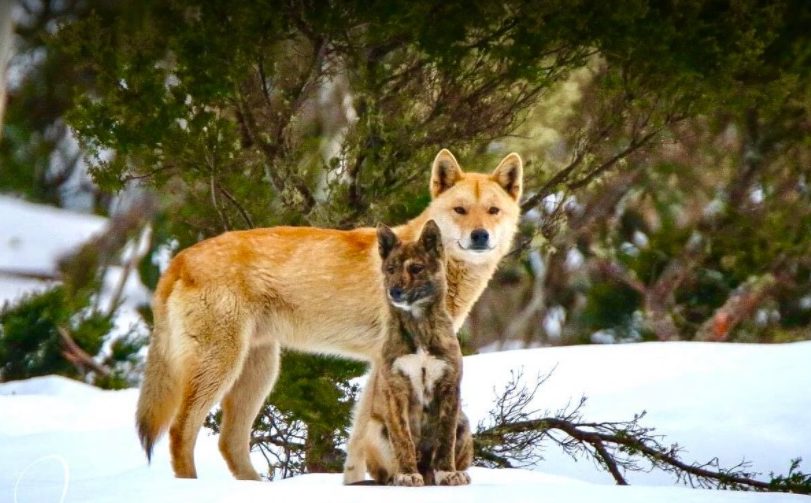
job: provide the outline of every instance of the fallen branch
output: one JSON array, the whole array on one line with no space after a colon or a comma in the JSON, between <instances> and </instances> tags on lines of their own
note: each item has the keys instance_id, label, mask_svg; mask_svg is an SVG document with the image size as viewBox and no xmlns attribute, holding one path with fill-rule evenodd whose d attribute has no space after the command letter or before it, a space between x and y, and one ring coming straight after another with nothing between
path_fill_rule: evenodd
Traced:
<instances>
[{"instance_id":1,"label":"fallen branch","mask_svg":"<svg viewBox=\"0 0 811 503\"><path fill-rule=\"evenodd\" d=\"M703 464L685 462L680 457L681 448L676 444L664 446L662 436L653 434L655 429L639 425L644 413L635 415L632 420L616 422L584 422L581 411L586 401L583 397L575 407L568 406L551 415L528 409L538 390L551 374L540 376L531 390L521 384L522 372L513 372L510 380L491 411L488 424L480 423L474 438L475 460L480 465L494 467L532 466L541 460L540 449L542 441L550 440L575 459L584 456L609 472L618 485L628 485L625 473L659 469L674 475L677 481L693 487L706 488L787 492L811 494L811 475L798 471L799 460L792 460L788 475L774 475L767 481L756 478L759 474L748 470L749 463L743 462L728 468L722 467L717 457Z\"/></svg>"}]
</instances>

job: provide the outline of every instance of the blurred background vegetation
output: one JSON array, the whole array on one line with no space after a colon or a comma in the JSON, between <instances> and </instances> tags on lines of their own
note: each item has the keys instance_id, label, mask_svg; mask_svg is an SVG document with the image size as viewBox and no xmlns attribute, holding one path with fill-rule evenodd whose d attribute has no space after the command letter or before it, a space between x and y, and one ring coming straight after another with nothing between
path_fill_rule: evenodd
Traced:
<instances>
[{"instance_id":1,"label":"blurred background vegetation","mask_svg":"<svg viewBox=\"0 0 811 503\"><path fill-rule=\"evenodd\" d=\"M112 217L109 233L61 264L63 286L4 309L0 337L0 379L57 372L116 387L137 382L137 358L143 341L130 334L123 340L105 380L94 367L115 313L92 309L101 271L137 233L149 228L149 244L137 260L125 261L151 289L160 274L157 257L223 231L284 224L342 227L402 222L425 208L430 161L440 148L451 148L466 170L489 170L508 151L518 151L526 161L522 227L513 249L460 333L468 352L532 346L662 340L777 342L808 339L811 319L811 78L811 4L802 0L754 1L589 1L418 2L410 1L284 2L23 0L12 9L14 31L0 144L0 190L33 201ZM337 360L289 355L269 405L303 424L302 465L312 470L339 467L335 451L344 435L354 387L349 383L364 367ZM65 341L73 341L92 361L64 363ZM17 365L25 353L56 347L28 367ZM20 327L36 326L42 343L25 342ZM274 426L260 415L257 436Z\"/></svg>"}]
</instances>

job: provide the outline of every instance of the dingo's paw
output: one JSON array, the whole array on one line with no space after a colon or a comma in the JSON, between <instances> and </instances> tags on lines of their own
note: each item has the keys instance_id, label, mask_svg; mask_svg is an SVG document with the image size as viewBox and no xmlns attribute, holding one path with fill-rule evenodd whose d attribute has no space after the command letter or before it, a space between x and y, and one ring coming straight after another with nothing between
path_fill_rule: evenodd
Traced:
<instances>
[{"instance_id":1,"label":"dingo's paw","mask_svg":"<svg viewBox=\"0 0 811 503\"><path fill-rule=\"evenodd\" d=\"M355 467L346 467L343 476L343 485L351 485L356 483L365 479L365 472L361 472L355 469Z\"/></svg>"},{"instance_id":2,"label":"dingo's paw","mask_svg":"<svg viewBox=\"0 0 811 503\"><path fill-rule=\"evenodd\" d=\"M422 475L418 473L399 473L394 475L391 484L395 486L410 486L415 487L424 486L424 481Z\"/></svg>"},{"instance_id":3,"label":"dingo's paw","mask_svg":"<svg viewBox=\"0 0 811 503\"><path fill-rule=\"evenodd\" d=\"M466 485L470 484L471 480L467 472L461 471L436 471L435 474L436 484L439 485L453 486Z\"/></svg>"}]
</instances>

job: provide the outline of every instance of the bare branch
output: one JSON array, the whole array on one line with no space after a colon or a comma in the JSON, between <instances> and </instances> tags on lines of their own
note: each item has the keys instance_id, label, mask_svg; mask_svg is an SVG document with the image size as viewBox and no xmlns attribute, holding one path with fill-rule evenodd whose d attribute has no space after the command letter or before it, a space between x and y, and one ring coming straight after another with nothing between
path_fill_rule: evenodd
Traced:
<instances>
[{"instance_id":1,"label":"bare branch","mask_svg":"<svg viewBox=\"0 0 811 503\"><path fill-rule=\"evenodd\" d=\"M645 284L638 279L633 273L619 263L608 259L594 259L589 262L591 267L596 271L610 278L618 281L622 283L641 294L645 295L648 289Z\"/></svg>"},{"instance_id":2,"label":"bare branch","mask_svg":"<svg viewBox=\"0 0 811 503\"><path fill-rule=\"evenodd\" d=\"M620 472L617 464L601 440L597 440L593 444L598 454L601 461L607 468L618 485L628 485L628 483Z\"/></svg>"},{"instance_id":3,"label":"bare branch","mask_svg":"<svg viewBox=\"0 0 811 503\"><path fill-rule=\"evenodd\" d=\"M232 194L218 183L215 184L217 188L236 208L243 218L248 228L254 228L255 226L252 219L246 210Z\"/></svg>"},{"instance_id":4,"label":"bare branch","mask_svg":"<svg viewBox=\"0 0 811 503\"><path fill-rule=\"evenodd\" d=\"M86 352L79 346L64 327L58 325L57 330L63 343L65 348L62 354L66 359L78 367L92 370L104 376L109 376L111 372L108 368L98 363Z\"/></svg>"},{"instance_id":5,"label":"bare branch","mask_svg":"<svg viewBox=\"0 0 811 503\"><path fill-rule=\"evenodd\" d=\"M659 128L638 138L632 139L626 147L596 167L592 169L585 175L580 178L569 183L567 185L570 190L576 190L590 183L610 169L619 162L649 143L651 140L661 132L662 128Z\"/></svg>"}]
</instances>

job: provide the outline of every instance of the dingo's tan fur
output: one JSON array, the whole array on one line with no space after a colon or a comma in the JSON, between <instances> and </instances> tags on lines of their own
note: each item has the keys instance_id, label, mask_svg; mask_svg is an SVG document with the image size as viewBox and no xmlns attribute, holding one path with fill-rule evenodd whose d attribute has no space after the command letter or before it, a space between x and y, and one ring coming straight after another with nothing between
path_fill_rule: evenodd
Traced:
<instances>
[{"instance_id":1,"label":"dingo's tan fur","mask_svg":"<svg viewBox=\"0 0 811 503\"><path fill-rule=\"evenodd\" d=\"M304 227L277 227L225 233L192 246L176 255L159 281L153 300L154 325L137 412L138 434L149 457L157 438L169 428L172 465L177 477L196 477L193 450L198 432L210 408L220 400L223 412L219 445L232 473L240 479L259 479L249 459L250 426L278 376L280 347L372 360L380 353L385 337L386 301L380 294L382 282L375 230L370 228L342 231ZM448 287L447 306L457 331L512 243L520 212L518 202L522 189L522 163L517 153L506 156L492 174L464 173L451 153L442 149L433 162L430 186L432 202L419 216L394 230L402 240L414 240L427 220L434 219L441 230L445 249Z\"/></svg>"}]
</instances>

